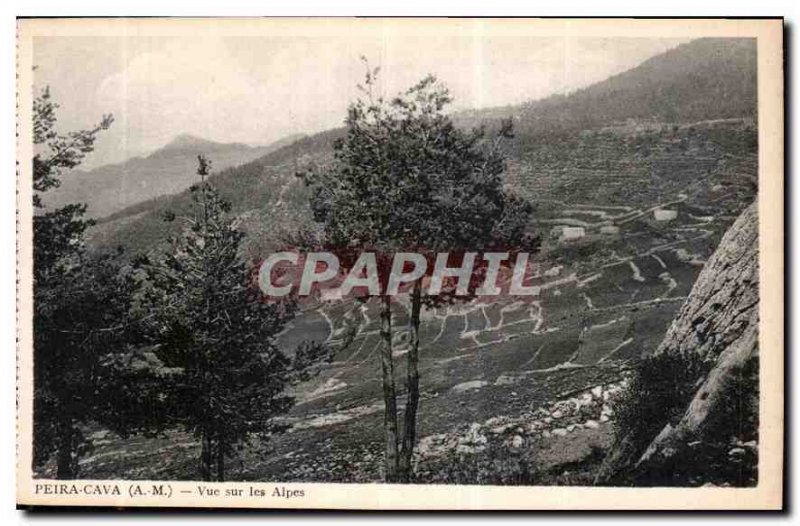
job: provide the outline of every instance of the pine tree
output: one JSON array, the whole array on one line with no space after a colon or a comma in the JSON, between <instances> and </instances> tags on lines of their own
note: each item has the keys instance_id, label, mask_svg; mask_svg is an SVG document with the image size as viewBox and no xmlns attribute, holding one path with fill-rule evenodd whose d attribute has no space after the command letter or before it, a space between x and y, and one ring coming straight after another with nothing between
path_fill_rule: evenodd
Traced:
<instances>
[{"instance_id":1,"label":"pine tree","mask_svg":"<svg viewBox=\"0 0 800 526\"><path fill-rule=\"evenodd\" d=\"M359 86L364 96L350 105L346 120L347 136L334 145L334 163L326 168L302 174L313 189L312 207L315 219L323 227L326 245L331 249L349 251L354 247L376 251L382 290L380 309L382 346L380 354L385 408L385 472L387 481L410 481L419 399L419 325L422 306L432 307L451 298L422 295L422 277L411 287L410 347L407 355L406 404L401 438L399 434L396 388L392 352L392 322L391 299L385 292L392 255L400 251L419 252L429 256L441 252L480 252L496 247L518 247L535 248L538 240L526 238L525 231L531 210L529 204L505 191L501 175L505 168L501 147L503 140L512 136L511 122L504 122L495 136L489 136L484 128L467 131L457 128L444 110L452 100L446 87L430 76L388 102L373 93L378 71L368 69L365 86Z\"/></svg>"},{"instance_id":2,"label":"pine tree","mask_svg":"<svg viewBox=\"0 0 800 526\"><path fill-rule=\"evenodd\" d=\"M54 210L46 209L42 199L42 194L58 186L63 175L80 164L86 155L92 152L97 134L111 125L112 116L106 116L92 129L60 134L56 130L56 105L47 87L36 98L33 105L33 141L36 152L32 161L35 215L33 219L34 367L34 467L41 467L55 454L58 478L75 478L78 474L78 459L91 449L91 441L83 432L88 423L104 421L105 412L98 411L99 403L106 403L99 394L114 375L108 365L110 356L126 348L124 341L128 303L131 293L131 281L121 272L116 254L91 255L85 250L84 235L93 222L84 218L85 205L76 203Z\"/></svg>"},{"instance_id":3,"label":"pine tree","mask_svg":"<svg viewBox=\"0 0 800 526\"><path fill-rule=\"evenodd\" d=\"M187 226L182 235L172 240L170 249L161 260L153 262L148 268L152 285L147 294L154 315L152 326L155 356L173 373L165 376L159 388L171 424L180 426L198 438L201 444L199 472L203 480L225 480L225 460L254 437L265 440L284 429L272 419L288 411L294 401L283 391L290 383L299 379L318 360L327 357L326 351L318 346L305 344L291 359L276 346L275 337L293 313L292 305L264 302L245 264L240 259L239 250L243 235L230 215L230 205L222 199L206 178L210 169L209 162L200 155L198 172L202 181L191 189L194 205L194 216L170 219L185 221Z\"/></svg>"}]
</instances>

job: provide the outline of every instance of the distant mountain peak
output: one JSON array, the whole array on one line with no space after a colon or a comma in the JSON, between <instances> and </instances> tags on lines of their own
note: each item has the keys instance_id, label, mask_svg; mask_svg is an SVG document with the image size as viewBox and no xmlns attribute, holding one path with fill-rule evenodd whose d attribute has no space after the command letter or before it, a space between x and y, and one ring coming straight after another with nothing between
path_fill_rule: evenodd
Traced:
<instances>
[{"instance_id":1,"label":"distant mountain peak","mask_svg":"<svg viewBox=\"0 0 800 526\"><path fill-rule=\"evenodd\" d=\"M183 149L197 147L204 147L212 145L217 145L221 144L187 133L183 133L174 137L170 142L165 145L162 149Z\"/></svg>"}]
</instances>

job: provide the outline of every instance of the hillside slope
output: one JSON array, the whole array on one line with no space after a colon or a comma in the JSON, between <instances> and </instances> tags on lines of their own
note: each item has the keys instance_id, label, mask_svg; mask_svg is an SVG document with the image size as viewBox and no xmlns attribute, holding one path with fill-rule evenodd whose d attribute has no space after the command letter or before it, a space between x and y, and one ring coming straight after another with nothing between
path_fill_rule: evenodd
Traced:
<instances>
[{"instance_id":1,"label":"hillside slope","mask_svg":"<svg viewBox=\"0 0 800 526\"><path fill-rule=\"evenodd\" d=\"M245 163L268 154L295 140L300 136L291 136L266 146L251 146L239 143L219 143L184 134L146 157L136 157L118 164L102 166L88 171L76 170L64 175L61 186L48 193L45 199L45 205L59 207L71 203L87 203L87 215L97 218L111 214L139 202L165 195L178 193L188 188L195 180L197 155L202 153L213 159L213 170L219 170Z\"/></svg>"},{"instance_id":2,"label":"hillside slope","mask_svg":"<svg viewBox=\"0 0 800 526\"><path fill-rule=\"evenodd\" d=\"M756 39L704 38L692 41L649 59L632 69L567 95L556 95L522 105L467 112L463 114L464 124L476 125L488 118L515 117L523 133L563 131L590 128L633 119L666 122L690 122L751 116L755 117L757 110Z\"/></svg>"},{"instance_id":3,"label":"hillside slope","mask_svg":"<svg viewBox=\"0 0 800 526\"><path fill-rule=\"evenodd\" d=\"M492 128L501 117L514 117L515 137L506 147L509 156L507 181L517 192L541 204L538 216L545 221L559 219L565 203L609 205L654 205L665 196L676 198L691 184L709 187L732 182L735 199L743 178L752 180L757 172L756 160L755 43L752 39L700 39L683 45L651 59L633 69L565 97L555 97L520 106L459 113L453 117L460 126L485 124ZM307 137L243 165L223 171L212 179L223 195L232 202L234 212L242 217L248 233L249 255L258 255L273 242L278 232L308 218L305 194L294 174L298 168L311 163L324 163L331 158L333 141L344 132L338 129ZM102 246L121 244L133 251L148 250L179 228L160 221L163 211L185 212L190 200L185 193L137 204L107 218L93 233L93 243ZM702 208L715 198L714 207L726 205L716 196L705 195L697 200ZM193 166L184 166L184 174L190 181L194 172ZM219 168L215 153L208 154ZM736 206L724 214L739 212Z\"/></svg>"},{"instance_id":4,"label":"hillside slope","mask_svg":"<svg viewBox=\"0 0 800 526\"><path fill-rule=\"evenodd\" d=\"M597 480L604 483L628 479L648 481L669 479L684 471L684 466L713 464L713 455L722 456L722 464L732 465L738 479L758 462L750 456L750 468L743 462L752 450L757 450L758 430L757 418L758 412L758 379L759 280L758 217L757 206L754 202L740 216L723 238L714 254L701 273L656 353L695 353L714 366L698 383L698 387L688 406L679 418L671 420L664 418L663 427L644 450L635 449L632 441L623 436L606 459ZM731 444L746 444L746 447L732 448ZM716 470L717 477L724 470Z\"/></svg>"},{"instance_id":5,"label":"hillside slope","mask_svg":"<svg viewBox=\"0 0 800 526\"><path fill-rule=\"evenodd\" d=\"M536 484L590 484L613 434L613 394L620 391L623 374L632 361L656 349L725 231L753 198L759 170L755 102L747 88L755 77L753 42L701 40L684 45L627 73L570 96L522 106L457 114L454 119L464 127L484 122L493 127L500 117L514 116L516 136L508 145L507 184L537 205L531 229L543 234L543 248L535 257L533 282L541 291L527 303L508 298L485 302L478 300L422 311L420 367L422 398L419 416L419 474L422 482L453 483L443 466L453 466L453 451L468 465L483 459L495 467L494 447L509 453L503 458L515 463L529 453ZM308 305L277 338L281 348L294 349L303 339L324 342L335 349L334 360L316 378L295 387L296 404L284 421L292 428L272 443L274 453L267 460L257 447L244 452L235 477L242 480L368 482L382 480L382 393L377 355L380 344L378 311L375 304L344 300ZM306 190L294 175L299 167L328 162L341 129L307 137L244 165L220 171L212 179L246 229L247 257L264 256L279 240L281 232L309 220ZM91 478L188 479L195 478L198 443L188 436L176 435L156 440L138 437L104 444L82 467ZM101 221L92 233L95 246L124 245L134 252L151 250L181 225L160 220L164 211L186 213L192 205L187 192L134 205ZM395 374L403 379L407 343L408 299L399 297L393 307ZM550 233L565 225L581 226L587 234L567 243ZM743 86L720 95L721 70ZM657 210L676 212L671 221L656 220ZM355 327L356 335L347 346L341 337ZM671 86L663 106L658 92ZM580 119L596 110L598 117L590 122ZM468 478L460 483L489 483Z\"/></svg>"}]
</instances>

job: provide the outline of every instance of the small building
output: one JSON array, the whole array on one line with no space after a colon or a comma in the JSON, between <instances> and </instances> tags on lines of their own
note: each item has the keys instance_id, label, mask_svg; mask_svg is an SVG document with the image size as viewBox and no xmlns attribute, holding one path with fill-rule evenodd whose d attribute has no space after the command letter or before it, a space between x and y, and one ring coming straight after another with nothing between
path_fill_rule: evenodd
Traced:
<instances>
[{"instance_id":1,"label":"small building","mask_svg":"<svg viewBox=\"0 0 800 526\"><path fill-rule=\"evenodd\" d=\"M654 217L656 221L664 222L671 221L677 218L678 214L677 210L656 209L654 212Z\"/></svg>"},{"instance_id":2,"label":"small building","mask_svg":"<svg viewBox=\"0 0 800 526\"><path fill-rule=\"evenodd\" d=\"M584 227L568 226L564 226L561 235L561 239L565 241L574 240L582 238L586 235Z\"/></svg>"},{"instance_id":3,"label":"small building","mask_svg":"<svg viewBox=\"0 0 800 526\"><path fill-rule=\"evenodd\" d=\"M613 225L605 225L600 227L600 233L606 235L615 235L619 234L620 230L619 226Z\"/></svg>"},{"instance_id":4,"label":"small building","mask_svg":"<svg viewBox=\"0 0 800 526\"><path fill-rule=\"evenodd\" d=\"M337 287L337 288L322 289L320 293L320 298L322 301L329 302L341 301L342 297L341 289Z\"/></svg>"}]
</instances>

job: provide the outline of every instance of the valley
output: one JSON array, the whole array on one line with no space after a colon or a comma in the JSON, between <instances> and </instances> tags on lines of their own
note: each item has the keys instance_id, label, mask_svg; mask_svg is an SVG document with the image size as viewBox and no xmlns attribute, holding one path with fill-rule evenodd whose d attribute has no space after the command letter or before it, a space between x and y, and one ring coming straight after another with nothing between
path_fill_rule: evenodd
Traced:
<instances>
[{"instance_id":1,"label":"valley","mask_svg":"<svg viewBox=\"0 0 800 526\"><path fill-rule=\"evenodd\" d=\"M664 60L675 76L669 96L669 115L641 115L647 104L625 106L624 100L653 101L652 85L640 80L658 65L657 56L642 67L561 100L484 114L489 129L508 112L514 117L515 137L508 142L505 185L535 206L529 231L541 240L541 250L533 256L534 273L527 285L538 286L538 294L527 299L497 297L457 303L422 312L420 356L421 397L416 458L418 483L471 481L481 462L512 461L517 483L591 484L589 473L613 437L613 401L632 363L655 350L725 231L756 194L758 177L757 129L749 77L735 86L721 87L728 77L692 83L679 76L680 52L708 58L723 52L717 44L686 45ZM288 354L304 341L323 342L336 350L333 361L315 378L292 389L297 404L280 420L288 429L267 444L253 443L229 462L237 480L374 482L381 481L383 400L381 391L379 317L376 302L351 299L309 303L277 338ZM294 174L304 167L330 163L333 141L344 132L336 130L292 141L267 154L221 171L210 178L236 214L246 235L242 258L250 262L284 246L286 233L314 227L308 205L308 191ZM107 432L94 430L96 449L81 461L81 475L88 478L190 479L196 475L197 440L176 431L162 437L119 439ZM131 255L157 251L181 225L160 220L164 212L186 213L191 205L187 192L135 204L102 218L90 232L90 242L97 251L121 244ZM408 340L409 301L401 295L393 302L393 349L398 390L403 394ZM755 50L743 44L718 61L727 68L750 63ZM740 95L718 114L705 110L720 91ZM446 472L453 456L466 473ZM455 115L456 122L470 123L481 114Z\"/></svg>"}]
</instances>

